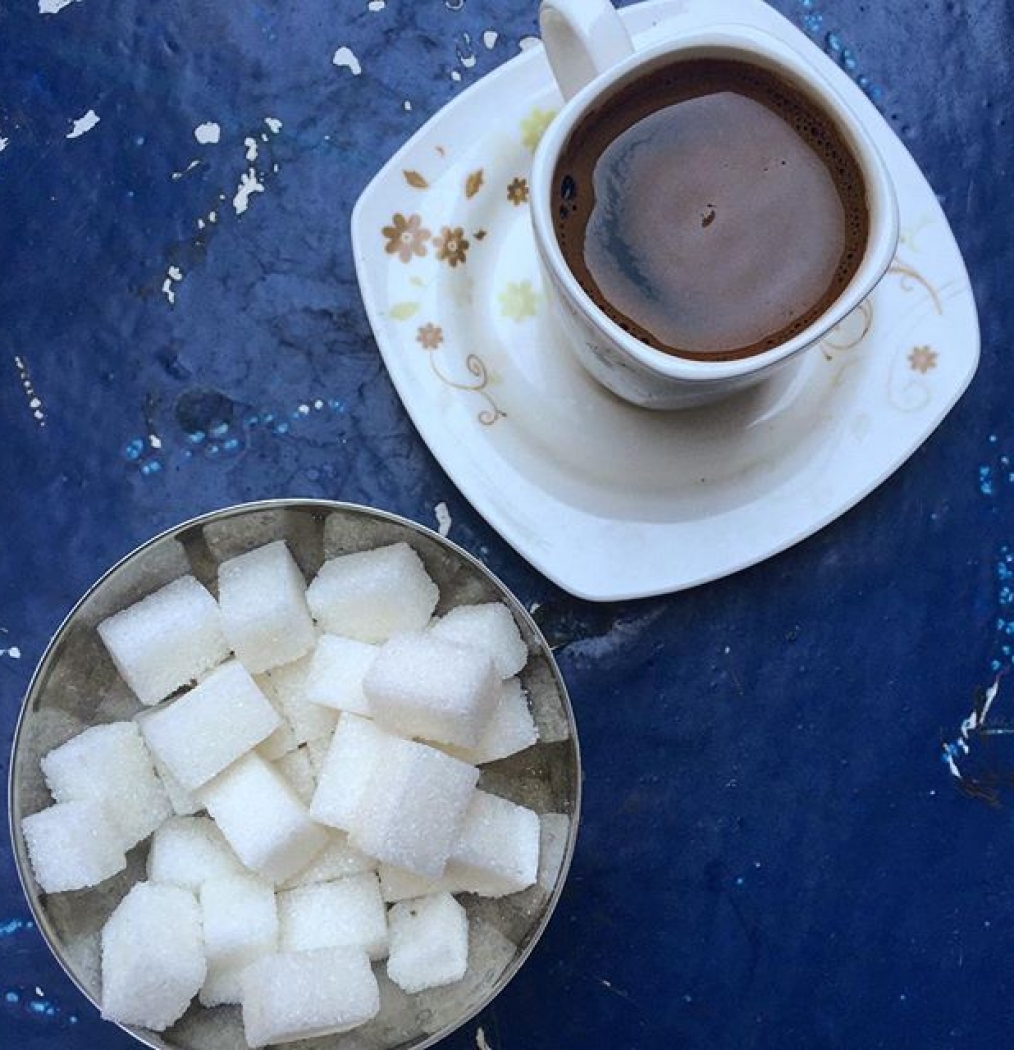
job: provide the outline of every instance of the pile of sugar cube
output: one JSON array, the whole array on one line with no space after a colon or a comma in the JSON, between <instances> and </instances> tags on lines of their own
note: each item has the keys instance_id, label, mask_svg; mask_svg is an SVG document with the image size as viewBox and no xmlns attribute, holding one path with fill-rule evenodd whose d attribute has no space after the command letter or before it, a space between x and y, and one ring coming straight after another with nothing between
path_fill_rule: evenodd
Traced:
<instances>
[{"instance_id":1,"label":"pile of sugar cube","mask_svg":"<svg viewBox=\"0 0 1014 1050\"><path fill-rule=\"evenodd\" d=\"M518 677L528 653L509 608L499 602L459 606L434 620L439 592L413 547L402 543L328 559L309 585L281 539L220 563L217 600L195 577L186 575L100 623L97 630L118 671L143 706L134 720L93 726L44 756L41 767L55 804L23 819L22 830L38 884L46 894L92 887L126 868L126 852L150 836L146 881L135 882L108 919L101 934L102 1013L108 1019L161 1032L180 1018L197 995L202 1005L241 1004L246 1041L254 1047L350 1030L370 1020L380 1010L376 966L408 994L462 980L468 961L468 918L456 892L498 897L522 891L538 878L540 823L534 811L478 789L479 765L515 754L537 742L537 730Z\"/></svg>"}]
</instances>

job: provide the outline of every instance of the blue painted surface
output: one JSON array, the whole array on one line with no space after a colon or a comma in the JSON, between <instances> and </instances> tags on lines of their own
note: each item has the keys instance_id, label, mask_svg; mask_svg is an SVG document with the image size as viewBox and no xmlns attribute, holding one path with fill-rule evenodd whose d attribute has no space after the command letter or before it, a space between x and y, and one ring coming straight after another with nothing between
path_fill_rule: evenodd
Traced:
<instances>
[{"instance_id":1,"label":"blue painted surface","mask_svg":"<svg viewBox=\"0 0 1014 1050\"><path fill-rule=\"evenodd\" d=\"M555 919L529 964L492 1008L447 1045L474 1048L479 1025L491 1048L997 1047L1014 1037L1014 840L1008 785L1014 762L1004 736L958 733L981 692L1012 665L1014 458L1008 355L1014 342L1011 102L1014 17L1006 0L861 3L856 0L778 0L775 6L813 36L871 94L928 174L966 255L981 313L984 355L977 381L937 433L886 486L808 542L739 576L666 599L593 607L558 592L500 540L456 492L417 436L385 376L357 294L347 230L351 205L374 171L427 117L535 33L535 0L391 0L377 13L358 0L223 4L84 0L46 17L28 0L0 3L0 302L0 482L0 736L7 745L30 672L62 615L103 568L155 531L206 509L252 498L301 494L371 502L432 525L438 501L453 514L452 538L484 558L538 613L557 650L577 708L587 774L585 819L570 882ZM99 1019L56 966L26 912L6 842L0 845L0 1048L127 1050L133 1041ZM263 188L239 217L233 207L248 135L257 139ZM1004 679L989 724L1008 727L1014 683ZM222 125L219 145L199 146L192 130L206 120ZM360 58L360 77L330 62L342 45ZM70 141L72 121L94 108L101 122ZM480 43L488 28L500 34L492 50Z\"/></svg>"}]
</instances>

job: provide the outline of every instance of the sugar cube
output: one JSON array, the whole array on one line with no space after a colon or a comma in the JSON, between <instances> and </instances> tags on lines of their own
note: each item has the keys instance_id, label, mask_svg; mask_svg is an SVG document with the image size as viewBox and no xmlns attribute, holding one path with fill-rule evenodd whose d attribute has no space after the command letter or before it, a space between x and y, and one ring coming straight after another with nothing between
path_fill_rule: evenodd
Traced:
<instances>
[{"instance_id":1,"label":"sugar cube","mask_svg":"<svg viewBox=\"0 0 1014 1050\"><path fill-rule=\"evenodd\" d=\"M411 994L430 988L457 982L465 976L468 960L468 921L464 908L447 892L396 903L390 912L390 954L387 965L388 976L405 991Z\"/></svg>"},{"instance_id":2,"label":"sugar cube","mask_svg":"<svg viewBox=\"0 0 1014 1050\"><path fill-rule=\"evenodd\" d=\"M441 892L459 893L459 888L451 884L446 875L431 880L388 864L381 864L378 871L383 899L387 904Z\"/></svg>"},{"instance_id":3,"label":"sugar cube","mask_svg":"<svg viewBox=\"0 0 1014 1050\"><path fill-rule=\"evenodd\" d=\"M372 643L383 642L396 632L422 629L427 625L439 598L438 588L429 577L417 553L405 542L370 550L344 555L325 562L307 591L307 598L315 620L326 632Z\"/></svg>"},{"instance_id":4,"label":"sugar cube","mask_svg":"<svg viewBox=\"0 0 1014 1050\"><path fill-rule=\"evenodd\" d=\"M366 951L372 959L382 959L387 953L387 919L376 873L368 872L330 882L306 885L281 892L278 896L280 946L282 951L303 951L336 946L357 946Z\"/></svg>"},{"instance_id":5,"label":"sugar cube","mask_svg":"<svg viewBox=\"0 0 1014 1050\"><path fill-rule=\"evenodd\" d=\"M331 736L337 723L338 712L307 701L305 693L305 684L312 657L308 656L289 664L274 669L266 676L270 682L270 695L285 717L292 730L293 739L297 745Z\"/></svg>"},{"instance_id":6,"label":"sugar cube","mask_svg":"<svg viewBox=\"0 0 1014 1050\"><path fill-rule=\"evenodd\" d=\"M306 600L306 583L284 541L278 540L221 563L218 571L219 599L225 636L240 662L252 673L259 673L290 662L306 654L315 644L315 631Z\"/></svg>"},{"instance_id":7,"label":"sugar cube","mask_svg":"<svg viewBox=\"0 0 1014 1050\"><path fill-rule=\"evenodd\" d=\"M200 994L201 1002L206 1006L241 1002L241 971L255 960L276 950L278 946L278 916L273 886L254 875L237 875L205 882L200 891L200 902L208 973Z\"/></svg>"},{"instance_id":8,"label":"sugar cube","mask_svg":"<svg viewBox=\"0 0 1014 1050\"><path fill-rule=\"evenodd\" d=\"M97 629L118 671L144 705L155 704L225 659L230 651L222 630L219 606L209 592L193 576L184 576L100 623Z\"/></svg>"},{"instance_id":9,"label":"sugar cube","mask_svg":"<svg viewBox=\"0 0 1014 1050\"><path fill-rule=\"evenodd\" d=\"M266 738L279 726L281 720L270 702L258 688L246 670L236 660L224 664L187 693L142 720L141 729L150 748L184 787L193 790L200 787Z\"/></svg>"},{"instance_id":10,"label":"sugar cube","mask_svg":"<svg viewBox=\"0 0 1014 1050\"><path fill-rule=\"evenodd\" d=\"M322 774L327 754L334 736L333 730L331 735L307 741L306 747L315 778L319 781Z\"/></svg>"},{"instance_id":11,"label":"sugar cube","mask_svg":"<svg viewBox=\"0 0 1014 1050\"><path fill-rule=\"evenodd\" d=\"M347 1031L369 1020L379 1011L379 990L366 951L353 947L337 947L311 951L272 954L256 961L244 970L242 981L243 1022L248 1045L253 1048Z\"/></svg>"},{"instance_id":12,"label":"sugar cube","mask_svg":"<svg viewBox=\"0 0 1014 1050\"><path fill-rule=\"evenodd\" d=\"M327 845L309 865L283 883L284 888L331 881L349 876L377 870L377 861L351 845L345 832L329 829Z\"/></svg>"},{"instance_id":13,"label":"sugar cube","mask_svg":"<svg viewBox=\"0 0 1014 1050\"><path fill-rule=\"evenodd\" d=\"M276 883L283 881L306 867L327 843L326 831L312 822L297 796L281 775L256 753L251 752L241 758L206 786L200 794L209 812L241 861L248 867Z\"/></svg>"},{"instance_id":14,"label":"sugar cube","mask_svg":"<svg viewBox=\"0 0 1014 1050\"><path fill-rule=\"evenodd\" d=\"M483 765L515 754L535 744L538 740L538 732L521 684L517 678L511 678L502 683L499 702L485 731L475 747L470 749L445 745L443 749L462 760L474 765Z\"/></svg>"},{"instance_id":15,"label":"sugar cube","mask_svg":"<svg viewBox=\"0 0 1014 1050\"><path fill-rule=\"evenodd\" d=\"M527 661L528 651L513 616L507 606L500 602L492 602L483 604L458 606L452 609L432 626L432 633L446 640L482 650L491 658L501 678L506 679L519 673Z\"/></svg>"},{"instance_id":16,"label":"sugar cube","mask_svg":"<svg viewBox=\"0 0 1014 1050\"><path fill-rule=\"evenodd\" d=\"M429 878L440 877L463 823L464 815L479 774L477 769L424 744L389 736L382 741L379 759L373 771L350 829L350 841L370 856Z\"/></svg>"},{"instance_id":17,"label":"sugar cube","mask_svg":"<svg viewBox=\"0 0 1014 1050\"><path fill-rule=\"evenodd\" d=\"M381 753L381 748L388 735L368 720L346 713L341 715L321 770L316 791L310 806L310 813L315 820L331 827L349 831L353 826Z\"/></svg>"},{"instance_id":18,"label":"sugar cube","mask_svg":"<svg viewBox=\"0 0 1014 1050\"><path fill-rule=\"evenodd\" d=\"M348 638L325 634L319 640L313 655L304 684L304 695L307 702L366 716L371 714L369 703L362 689L363 679L380 650L378 646Z\"/></svg>"},{"instance_id":19,"label":"sugar cube","mask_svg":"<svg viewBox=\"0 0 1014 1050\"><path fill-rule=\"evenodd\" d=\"M293 789L304 805L309 805L313 797L316 787L316 782L306 748L301 747L286 754L272 764L279 771Z\"/></svg>"},{"instance_id":20,"label":"sugar cube","mask_svg":"<svg viewBox=\"0 0 1014 1050\"><path fill-rule=\"evenodd\" d=\"M130 890L111 915L102 931L102 1017L123 1024L132 1024L161 1032L181 1017L202 985L206 972L200 911L193 893L178 887L138 883Z\"/></svg>"},{"instance_id":21,"label":"sugar cube","mask_svg":"<svg viewBox=\"0 0 1014 1050\"><path fill-rule=\"evenodd\" d=\"M91 727L50 752L42 760L41 765L48 786L57 802L92 801L103 806L111 823L120 836L125 851L154 831L173 812L166 791L156 774L152 759L134 722L119 722Z\"/></svg>"},{"instance_id":22,"label":"sugar cube","mask_svg":"<svg viewBox=\"0 0 1014 1050\"><path fill-rule=\"evenodd\" d=\"M429 633L399 635L383 645L364 680L363 686L376 720L397 733L468 748L477 745L491 720L500 695L500 681L488 656L483 652L443 640Z\"/></svg>"},{"instance_id":23,"label":"sugar cube","mask_svg":"<svg viewBox=\"0 0 1014 1050\"><path fill-rule=\"evenodd\" d=\"M93 886L126 868L126 860L121 834L111 825L101 805L90 801L60 803L24 818L20 824L37 882L44 892L53 893Z\"/></svg>"},{"instance_id":24,"label":"sugar cube","mask_svg":"<svg viewBox=\"0 0 1014 1050\"><path fill-rule=\"evenodd\" d=\"M174 813L179 816L189 816L199 813L203 808L202 803L197 799L196 795L185 788L173 775L157 756L151 755L156 772L164 787Z\"/></svg>"},{"instance_id":25,"label":"sugar cube","mask_svg":"<svg viewBox=\"0 0 1014 1050\"><path fill-rule=\"evenodd\" d=\"M447 877L463 889L489 897L497 897L521 891L534 883L537 879L540 842L540 824L538 815L531 810L477 789L469 802L460 834L452 850L447 867Z\"/></svg>"},{"instance_id":26,"label":"sugar cube","mask_svg":"<svg viewBox=\"0 0 1014 1050\"><path fill-rule=\"evenodd\" d=\"M214 822L207 817L172 817L155 831L147 857L147 872L149 880L154 883L175 885L197 892L206 881L241 874L245 869Z\"/></svg>"},{"instance_id":27,"label":"sugar cube","mask_svg":"<svg viewBox=\"0 0 1014 1050\"><path fill-rule=\"evenodd\" d=\"M253 676L255 683L272 704L281 719L279 727L257 747L258 752L269 761L275 761L296 748L298 746L291 726L287 719L275 686L268 673Z\"/></svg>"}]
</instances>

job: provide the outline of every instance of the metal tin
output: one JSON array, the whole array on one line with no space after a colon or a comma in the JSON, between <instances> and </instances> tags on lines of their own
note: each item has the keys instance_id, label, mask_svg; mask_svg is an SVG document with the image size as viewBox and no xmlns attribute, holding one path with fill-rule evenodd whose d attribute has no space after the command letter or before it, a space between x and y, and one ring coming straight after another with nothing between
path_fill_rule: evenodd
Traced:
<instances>
[{"instance_id":1,"label":"metal tin","mask_svg":"<svg viewBox=\"0 0 1014 1050\"><path fill-rule=\"evenodd\" d=\"M10 831L18 874L38 927L67 975L97 1008L100 1003L100 928L131 885L145 877L147 840L130 851L126 870L92 889L45 896L35 883L21 831L21 818L51 803L39 765L40 757L90 725L132 718L142 708L118 676L94 629L102 619L189 571L215 593L219 561L283 537L309 580L326 558L405 540L417 551L441 591L437 615L458 604L498 600L509 606L530 652L522 678L540 732L540 742L522 753L483 767L480 787L536 810L542 820L543 844L538 883L522 893L498 899L464 896L471 932L469 969L463 982L409 997L382 979L381 1014L365 1027L300 1044L327 1050L360 1050L364 1048L422 1050L440 1041L486 1007L516 974L541 936L561 894L575 845L581 798L581 763L574 716L563 679L546 640L524 606L478 559L439 534L397 515L358 505L321 500L287 499L242 504L200 516L164 532L135 549L101 577L71 610L51 640L30 682L14 735L9 777ZM244 1045L239 1007L204 1008L195 1002L181 1020L163 1035L132 1026L121 1026L140 1042L157 1050L220 1050Z\"/></svg>"}]
</instances>

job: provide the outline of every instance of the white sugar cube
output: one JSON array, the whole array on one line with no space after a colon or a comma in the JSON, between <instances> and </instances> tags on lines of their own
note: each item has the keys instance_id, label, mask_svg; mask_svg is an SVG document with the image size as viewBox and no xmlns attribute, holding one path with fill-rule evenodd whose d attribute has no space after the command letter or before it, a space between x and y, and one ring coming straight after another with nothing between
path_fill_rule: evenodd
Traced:
<instances>
[{"instance_id":1,"label":"white sugar cube","mask_svg":"<svg viewBox=\"0 0 1014 1050\"><path fill-rule=\"evenodd\" d=\"M337 946L357 946L366 951L372 959L382 959L387 953L387 920L378 878L375 873L365 873L330 882L302 886L279 893L278 904L281 951L304 951Z\"/></svg>"},{"instance_id":2,"label":"white sugar cube","mask_svg":"<svg viewBox=\"0 0 1014 1050\"><path fill-rule=\"evenodd\" d=\"M316 739L310 740L305 745L314 775L318 782L322 774L329 749L334 735L334 731L330 735Z\"/></svg>"},{"instance_id":3,"label":"white sugar cube","mask_svg":"<svg viewBox=\"0 0 1014 1050\"><path fill-rule=\"evenodd\" d=\"M210 593L193 576L186 576L171 583L99 624L98 631L120 674L144 705L157 703L225 659L230 651L222 630L219 606Z\"/></svg>"},{"instance_id":4,"label":"white sugar cube","mask_svg":"<svg viewBox=\"0 0 1014 1050\"><path fill-rule=\"evenodd\" d=\"M311 664L312 656L308 656L273 670L266 676L270 682L271 697L283 714L291 727L294 741L298 745L331 736L337 723L338 712L307 701L305 693L305 682Z\"/></svg>"},{"instance_id":5,"label":"white sugar cube","mask_svg":"<svg viewBox=\"0 0 1014 1050\"><path fill-rule=\"evenodd\" d=\"M390 935L390 954L387 965L388 976L409 994L459 981L465 976L468 960L468 922L464 908L447 892L405 901L395 905L389 913Z\"/></svg>"},{"instance_id":6,"label":"white sugar cube","mask_svg":"<svg viewBox=\"0 0 1014 1050\"><path fill-rule=\"evenodd\" d=\"M202 810L203 806L194 793L189 791L181 784L156 755L151 755L156 772L164 787L174 813L179 816L188 816L196 814Z\"/></svg>"},{"instance_id":7,"label":"white sugar cube","mask_svg":"<svg viewBox=\"0 0 1014 1050\"><path fill-rule=\"evenodd\" d=\"M205 980L206 965L203 947L200 909L192 893L179 887L138 883L128 893L113 912L102 931L102 1016L106 1019L162 1031L181 1017Z\"/></svg>"},{"instance_id":8,"label":"white sugar cube","mask_svg":"<svg viewBox=\"0 0 1014 1050\"><path fill-rule=\"evenodd\" d=\"M477 769L426 745L389 736L381 743L381 752L350 829L350 841L370 856L429 878L440 877L463 823L464 816L479 774Z\"/></svg>"},{"instance_id":9,"label":"white sugar cube","mask_svg":"<svg viewBox=\"0 0 1014 1050\"><path fill-rule=\"evenodd\" d=\"M237 855L246 866L274 882L283 881L306 867L325 846L328 837L325 830L313 823L295 793L282 776L257 754L252 752L240 759L207 785L201 792L201 797L214 820Z\"/></svg>"},{"instance_id":10,"label":"white sugar cube","mask_svg":"<svg viewBox=\"0 0 1014 1050\"><path fill-rule=\"evenodd\" d=\"M275 731L281 720L270 702L258 688L246 670L236 661L230 661L219 668L183 696L144 718L141 723L141 729L150 748L184 787L193 790L200 787Z\"/></svg>"},{"instance_id":11,"label":"white sugar cube","mask_svg":"<svg viewBox=\"0 0 1014 1050\"><path fill-rule=\"evenodd\" d=\"M285 716L276 688L269 675L266 673L254 676L254 681L271 703L279 715L281 722L277 729L257 747L258 752L268 761L275 761L295 749L298 745L291 726Z\"/></svg>"},{"instance_id":12,"label":"white sugar cube","mask_svg":"<svg viewBox=\"0 0 1014 1050\"><path fill-rule=\"evenodd\" d=\"M125 851L149 835L171 814L172 808L166 791L156 774L152 759L134 722L118 722L91 727L47 754L41 763L46 782L57 802L90 801L101 804L119 835Z\"/></svg>"},{"instance_id":13,"label":"white sugar cube","mask_svg":"<svg viewBox=\"0 0 1014 1050\"><path fill-rule=\"evenodd\" d=\"M126 868L126 859L121 835L111 824L103 808L97 802L62 802L22 819L21 828L36 879L44 893L53 893L93 886Z\"/></svg>"},{"instance_id":14,"label":"white sugar cube","mask_svg":"<svg viewBox=\"0 0 1014 1050\"><path fill-rule=\"evenodd\" d=\"M242 976L244 1029L248 1045L254 1048L347 1031L364 1023L377 1014L379 1007L379 990L366 952L358 948L340 947L306 952L280 953L266 956L247 967Z\"/></svg>"},{"instance_id":15,"label":"white sugar cube","mask_svg":"<svg viewBox=\"0 0 1014 1050\"><path fill-rule=\"evenodd\" d=\"M372 550L344 555L325 562L307 591L307 598L315 620L326 632L372 643L384 641L396 632L422 629L427 625L439 598L438 588L429 577L418 555L408 544L402 542Z\"/></svg>"},{"instance_id":16,"label":"white sugar cube","mask_svg":"<svg viewBox=\"0 0 1014 1050\"><path fill-rule=\"evenodd\" d=\"M290 878L282 885L286 888L332 881L349 876L377 870L377 861L351 845L345 832L329 829L327 845L307 867Z\"/></svg>"},{"instance_id":17,"label":"white sugar cube","mask_svg":"<svg viewBox=\"0 0 1014 1050\"><path fill-rule=\"evenodd\" d=\"M279 771L293 789L304 805L309 805L313 797L316 787L316 781L305 746L288 753L273 763L275 769Z\"/></svg>"},{"instance_id":18,"label":"white sugar cube","mask_svg":"<svg viewBox=\"0 0 1014 1050\"><path fill-rule=\"evenodd\" d=\"M398 635L382 647L364 680L364 688L376 720L396 733L469 748L477 745L491 720L500 696L500 681L488 656L479 650L463 647L426 633Z\"/></svg>"},{"instance_id":19,"label":"white sugar cube","mask_svg":"<svg viewBox=\"0 0 1014 1050\"><path fill-rule=\"evenodd\" d=\"M434 634L449 641L479 649L487 654L492 660L500 677L506 679L519 673L527 661L528 651L513 616L507 607L498 601L483 604L458 606L452 609L435 623L431 629Z\"/></svg>"},{"instance_id":20,"label":"white sugar cube","mask_svg":"<svg viewBox=\"0 0 1014 1050\"><path fill-rule=\"evenodd\" d=\"M383 900L388 903L392 903L442 892L460 892L448 880L446 874L436 879L429 879L387 864L380 864L378 872Z\"/></svg>"},{"instance_id":21,"label":"white sugar cube","mask_svg":"<svg viewBox=\"0 0 1014 1050\"><path fill-rule=\"evenodd\" d=\"M217 964L209 962L205 979L199 993L200 1003L206 1007L241 1004L242 999L242 975L251 962L244 962L232 965Z\"/></svg>"},{"instance_id":22,"label":"white sugar cube","mask_svg":"<svg viewBox=\"0 0 1014 1050\"><path fill-rule=\"evenodd\" d=\"M444 748L447 752L473 765L480 765L499 760L524 750L538 742L538 731L520 682L517 678L510 678L502 684L499 701L488 725L477 745L472 749L458 748L448 744Z\"/></svg>"},{"instance_id":23,"label":"white sugar cube","mask_svg":"<svg viewBox=\"0 0 1014 1050\"><path fill-rule=\"evenodd\" d=\"M447 877L463 889L489 897L497 897L521 891L534 883L538 873L540 838L540 825L538 815L529 809L477 789L468 805L461 832L452 850L447 867Z\"/></svg>"},{"instance_id":24,"label":"white sugar cube","mask_svg":"<svg viewBox=\"0 0 1014 1050\"><path fill-rule=\"evenodd\" d=\"M223 562L218 569L219 599L225 636L240 662L252 673L259 673L295 660L308 652L315 644L315 632L306 599L306 583L283 540L278 540Z\"/></svg>"},{"instance_id":25,"label":"white sugar cube","mask_svg":"<svg viewBox=\"0 0 1014 1050\"><path fill-rule=\"evenodd\" d=\"M323 763L314 797L310 806L310 813L315 820L331 827L348 831L353 827L375 768L380 758L382 745L389 736L368 720L346 713L341 716Z\"/></svg>"},{"instance_id":26,"label":"white sugar cube","mask_svg":"<svg viewBox=\"0 0 1014 1050\"><path fill-rule=\"evenodd\" d=\"M248 964L261 956L276 950L278 946L279 924L273 885L256 876L245 874L206 881L200 890L200 900L205 948L208 964L222 970Z\"/></svg>"},{"instance_id":27,"label":"white sugar cube","mask_svg":"<svg viewBox=\"0 0 1014 1050\"><path fill-rule=\"evenodd\" d=\"M206 881L243 873L243 866L214 822L207 817L172 817L154 833L147 860L148 879L154 883L175 885L197 892Z\"/></svg>"},{"instance_id":28,"label":"white sugar cube","mask_svg":"<svg viewBox=\"0 0 1014 1050\"><path fill-rule=\"evenodd\" d=\"M362 689L363 679L380 649L376 645L334 635L324 635L318 640L304 684L304 695L307 702L366 716L371 714L369 703Z\"/></svg>"}]
</instances>

